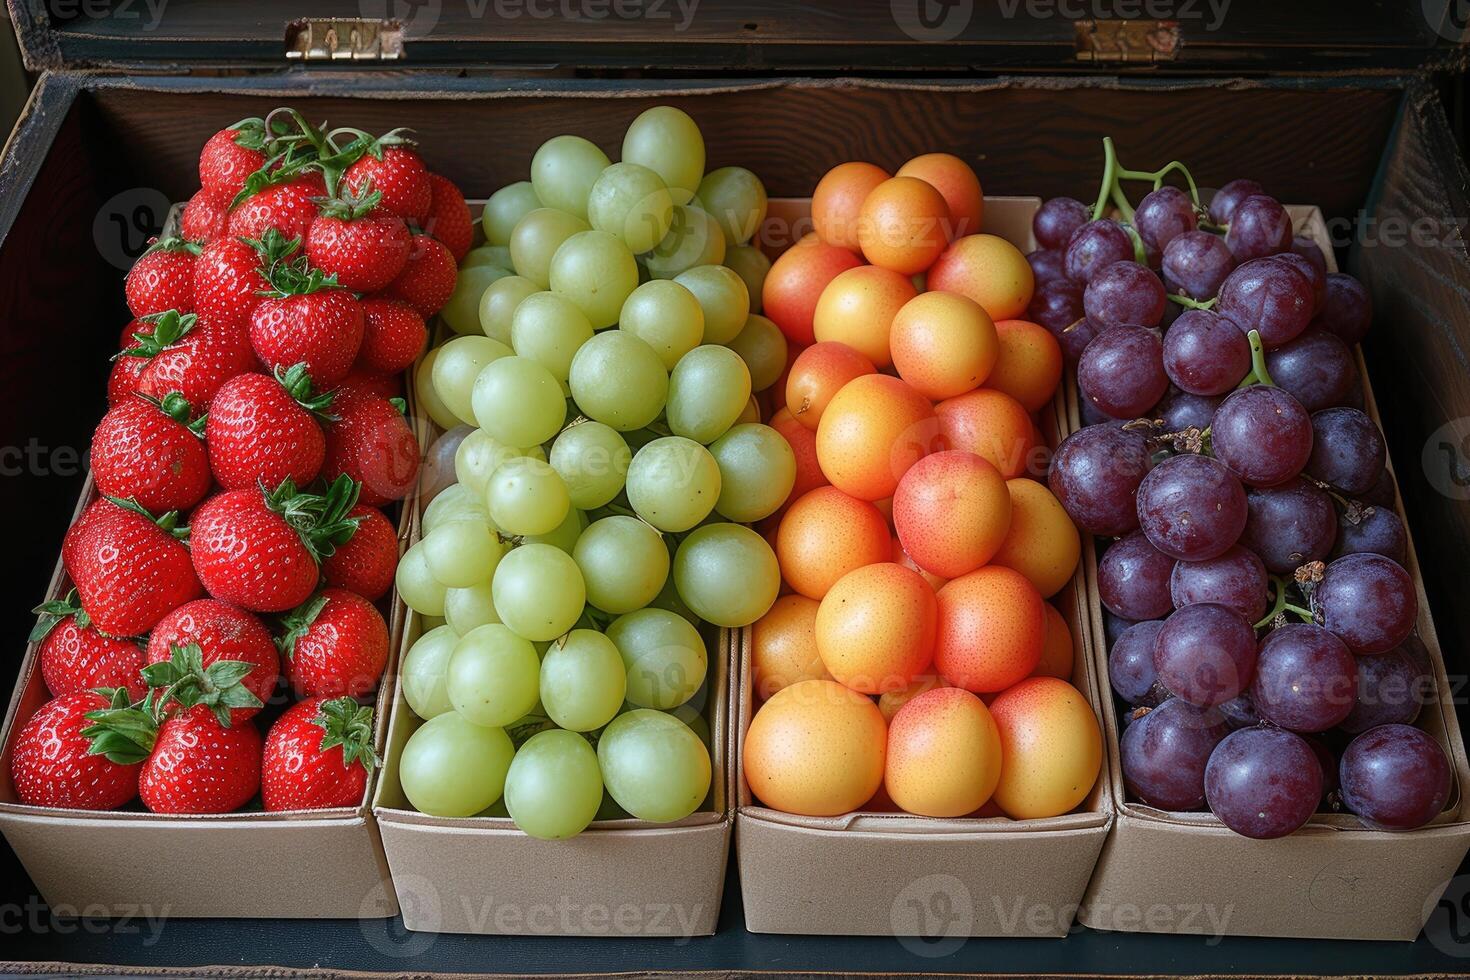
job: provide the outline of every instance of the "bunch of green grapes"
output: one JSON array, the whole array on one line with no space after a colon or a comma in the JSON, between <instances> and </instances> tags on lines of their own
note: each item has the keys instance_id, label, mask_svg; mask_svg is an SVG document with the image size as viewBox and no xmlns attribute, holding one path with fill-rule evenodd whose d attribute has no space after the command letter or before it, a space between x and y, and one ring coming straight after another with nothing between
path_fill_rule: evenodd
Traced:
<instances>
[{"instance_id":1,"label":"bunch of green grapes","mask_svg":"<svg viewBox=\"0 0 1470 980\"><path fill-rule=\"evenodd\" d=\"M630 816L659 823L683 819L706 801L712 777L704 704L710 661L703 626L746 627L769 610L781 586L777 560L767 542L747 525L775 513L792 491L797 463L786 439L761 421L755 393L773 385L787 365L785 337L759 310L760 288L769 263L750 242L765 216L767 193L753 172L733 166L706 173L704 143L696 123L679 109L658 106L629 125L618 163L589 141L568 134L546 141L531 160L530 179L505 186L490 196L481 219L485 242L465 256L455 294L441 315L452 333L422 361L415 380L418 399L444 433L430 456L453 461L454 482L437 490L421 515L421 538L399 562L397 589L426 626L401 665L404 699L423 722L404 747L399 776L408 801L425 813L443 816L507 815L526 833L544 838L572 837L598 818Z\"/></svg>"}]
</instances>

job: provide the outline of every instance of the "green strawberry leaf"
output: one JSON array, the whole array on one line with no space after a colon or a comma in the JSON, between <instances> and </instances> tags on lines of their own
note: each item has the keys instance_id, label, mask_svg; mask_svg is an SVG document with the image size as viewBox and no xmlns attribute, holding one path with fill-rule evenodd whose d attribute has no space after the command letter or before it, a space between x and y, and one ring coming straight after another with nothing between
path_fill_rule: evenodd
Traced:
<instances>
[{"instance_id":1,"label":"green strawberry leaf","mask_svg":"<svg viewBox=\"0 0 1470 980\"><path fill-rule=\"evenodd\" d=\"M282 617L281 622L284 632L275 641L280 653L289 660L293 657L296 642L307 633L311 626L329 602L329 598L323 593L318 593Z\"/></svg>"},{"instance_id":2,"label":"green strawberry leaf","mask_svg":"<svg viewBox=\"0 0 1470 980\"><path fill-rule=\"evenodd\" d=\"M126 688L100 689L95 692L109 699L109 707L85 713L84 719L93 723L79 732L90 741L87 755L104 755L108 760L121 765L136 765L147 759L155 743L160 719L151 691L142 701L130 705Z\"/></svg>"},{"instance_id":3,"label":"green strawberry leaf","mask_svg":"<svg viewBox=\"0 0 1470 980\"><path fill-rule=\"evenodd\" d=\"M319 748L323 752L341 746L344 765L360 764L369 772L383 763L373 747L373 708L359 704L351 697L340 697L321 703L317 714L310 723L322 728L325 733Z\"/></svg>"},{"instance_id":4,"label":"green strawberry leaf","mask_svg":"<svg viewBox=\"0 0 1470 980\"><path fill-rule=\"evenodd\" d=\"M361 484L342 473L331 483L323 494L301 492L288 477L273 491L264 491L267 507L279 515L293 528L314 558L319 561L335 553L336 548L350 540L362 519L348 516L358 499Z\"/></svg>"},{"instance_id":5,"label":"green strawberry leaf","mask_svg":"<svg viewBox=\"0 0 1470 980\"><path fill-rule=\"evenodd\" d=\"M334 395L331 391L316 393L306 362L300 362L287 368L277 367L274 372L275 377L288 393L301 407L321 420L328 422L336 421L339 417L330 413Z\"/></svg>"},{"instance_id":6,"label":"green strawberry leaf","mask_svg":"<svg viewBox=\"0 0 1470 980\"><path fill-rule=\"evenodd\" d=\"M378 206L382 197L381 192L372 189L370 180L363 183L357 191L339 189L338 194L334 197L315 198L321 216L350 221L357 220L367 216Z\"/></svg>"},{"instance_id":7,"label":"green strawberry leaf","mask_svg":"<svg viewBox=\"0 0 1470 980\"><path fill-rule=\"evenodd\" d=\"M196 642L171 646L169 660L147 665L141 671L143 678L152 688L163 688L158 703L184 710L200 705L208 707L223 727L230 727L231 708L260 708L264 703L242 683L256 666L245 661L223 660L204 666L202 650Z\"/></svg>"},{"instance_id":8,"label":"green strawberry leaf","mask_svg":"<svg viewBox=\"0 0 1470 980\"><path fill-rule=\"evenodd\" d=\"M178 236L171 235L157 238L138 258L157 252L174 252L178 251L187 252L196 256L202 252L202 246L197 242L190 241Z\"/></svg>"},{"instance_id":9,"label":"green strawberry leaf","mask_svg":"<svg viewBox=\"0 0 1470 980\"><path fill-rule=\"evenodd\" d=\"M74 616L78 626L84 629L90 625L90 618L81 605L77 590L73 587L64 599L48 601L33 608L32 612L38 615L38 621L28 637L28 642L37 643L44 639L56 625L68 616Z\"/></svg>"},{"instance_id":10,"label":"green strawberry leaf","mask_svg":"<svg viewBox=\"0 0 1470 980\"><path fill-rule=\"evenodd\" d=\"M153 358L167 348L179 342L198 322L195 314L180 314L175 309L160 313L145 315L141 320L154 324L154 331L150 334L136 333L131 336L136 346L125 349L112 357L114 361L126 356Z\"/></svg>"},{"instance_id":11,"label":"green strawberry leaf","mask_svg":"<svg viewBox=\"0 0 1470 980\"><path fill-rule=\"evenodd\" d=\"M155 524L162 530L179 540L187 540L189 533L189 527L177 525L179 515L177 511L172 511L156 516L138 502L135 497L125 498L103 495L105 499L117 506L142 516Z\"/></svg>"}]
</instances>

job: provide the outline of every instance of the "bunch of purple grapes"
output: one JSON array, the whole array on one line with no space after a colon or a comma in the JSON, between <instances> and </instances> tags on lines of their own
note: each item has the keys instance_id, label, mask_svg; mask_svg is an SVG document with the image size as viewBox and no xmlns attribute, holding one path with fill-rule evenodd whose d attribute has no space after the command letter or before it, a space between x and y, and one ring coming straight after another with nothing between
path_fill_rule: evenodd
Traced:
<instances>
[{"instance_id":1,"label":"bunch of purple grapes","mask_svg":"<svg viewBox=\"0 0 1470 980\"><path fill-rule=\"evenodd\" d=\"M1127 221L1113 220L1068 197L1046 201L1035 217L1037 291L1030 316L1053 331L1074 363L1086 425L1057 447L1048 478L1054 493L1081 529L1111 541L1098 562L1097 587L1109 621L1111 684L1128 709L1121 747L1126 789L1142 803L1172 812L1208 807L1232 830L1255 839L1283 836L1301 827L1320 808L1345 808L1376 829L1412 830L1438 816L1450 795L1451 767L1439 743L1412 724L1434 692L1430 664L1413 633L1418 611L1414 584L1404 568L1408 534L1397 514L1382 433L1361 408L1362 391L1352 350L1371 323L1370 298L1356 279L1330 272L1316 243L1295 236L1286 209L1253 181L1235 180L1216 192L1206 209L1181 188L1158 185L1132 210L1116 183L1099 197L1117 202Z\"/></svg>"}]
</instances>

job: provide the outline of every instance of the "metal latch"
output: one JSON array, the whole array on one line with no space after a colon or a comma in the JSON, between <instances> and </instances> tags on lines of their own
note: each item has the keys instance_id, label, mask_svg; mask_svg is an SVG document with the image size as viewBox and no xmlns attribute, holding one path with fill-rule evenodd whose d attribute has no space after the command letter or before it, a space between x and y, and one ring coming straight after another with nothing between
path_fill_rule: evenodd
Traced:
<instances>
[{"instance_id":1,"label":"metal latch","mask_svg":"<svg viewBox=\"0 0 1470 980\"><path fill-rule=\"evenodd\" d=\"M1076 42L1076 57L1078 61L1123 63L1149 63L1175 60L1182 42L1179 21L1103 19L1099 20L1079 20L1075 22Z\"/></svg>"},{"instance_id":2,"label":"metal latch","mask_svg":"<svg viewBox=\"0 0 1470 980\"><path fill-rule=\"evenodd\" d=\"M285 56L290 60L317 62L360 61L397 61L404 57L402 25L397 21L360 18L311 18L292 21L285 26Z\"/></svg>"}]
</instances>

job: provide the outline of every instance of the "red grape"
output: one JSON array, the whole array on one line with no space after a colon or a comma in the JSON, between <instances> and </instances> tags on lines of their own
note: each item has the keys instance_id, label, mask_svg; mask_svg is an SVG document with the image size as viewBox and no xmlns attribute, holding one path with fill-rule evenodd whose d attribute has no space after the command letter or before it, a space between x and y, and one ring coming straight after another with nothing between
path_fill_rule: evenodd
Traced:
<instances>
[{"instance_id":1,"label":"red grape","mask_svg":"<svg viewBox=\"0 0 1470 980\"><path fill-rule=\"evenodd\" d=\"M1035 283L1039 286L1043 283L1051 281L1062 280L1066 278L1064 254L1060 249L1039 249L1027 254L1027 260L1032 269Z\"/></svg>"},{"instance_id":2,"label":"red grape","mask_svg":"<svg viewBox=\"0 0 1470 980\"><path fill-rule=\"evenodd\" d=\"M1412 724L1417 718L1423 705L1433 700L1433 684L1430 676L1404 648L1400 647L1382 654L1356 658L1357 683L1355 700L1351 711L1339 724L1340 729L1353 735L1385 724Z\"/></svg>"},{"instance_id":3,"label":"red grape","mask_svg":"<svg viewBox=\"0 0 1470 980\"><path fill-rule=\"evenodd\" d=\"M1273 383L1291 393L1309 413L1329 407L1348 405L1361 396L1361 387L1356 362L1349 347L1334 334L1314 327L1310 328L1289 343L1266 353L1266 364Z\"/></svg>"},{"instance_id":4,"label":"red grape","mask_svg":"<svg viewBox=\"0 0 1470 980\"><path fill-rule=\"evenodd\" d=\"M1217 709L1200 709L1177 698L1170 698L1135 721L1124 733L1120 747L1120 762L1127 791L1146 805L1169 811L1198 810L1205 802L1204 778L1211 755L1230 730Z\"/></svg>"},{"instance_id":5,"label":"red grape","mask_svg":"<svg viewBox=\"0 0 1470 980\"><path fill-rule=\"evenodd\" d=\"M1135 621L1156 619L1167 615L1173 608L1169 588L1169 580L1174 564L1173 559L1155 549L1143 534L1135 532L1109 545L1098 564L1097 587L1103 605L1116 614Z\"/></svg>"},{"instance_id":6,"label":"red grape","mask_svg":"<svg viewBox=\"0 0 1470 980\"><path fill-rule=\"evenodd\" d=\"M1298 478L1274 488L1253 488L1247 493L1248 517L1240 542L1260 556L1267 569L1274 574L1290 574L1302 564L1328 558L1337 535L1337 512L1329 495L1306 481Z\"/></svg>"},{"instance_id":7,"label":"red grape","mask_svg":"<svg viewBox=\"0 0 1470 980\"><path fill-rule=\"evenodd\" d=\"M1146 436L1112 422L1082 428L1064 439L1055 452L1049 468L1048 481L1050 488L1074 522L1084 531L1098 536L1117 537L1138 529L1136 493L1151 464L1151 457Z\"/></svg>"},{"instance_id":8,"label":"red grape","mask_svg":"<svg viewBox=\"0 0 1470 980\"><path fill-rule=\"evenodd\" d=\"M1176 237L1165 247L1161 261L1161 272L1167 290L1173 294L1181 294L1199 301L1209 300L1217 295L1224 281L1237 265L1236 258L1220 236L1202 231L1190 231Z\"/></svg>"},{"instance_id":9,"label":"red grape","mask_svg":"<svg viewBox=\"0 0 1470 980\"><path fill-rule=\"evenodd\" d=\"M1122 700L1133 706L1153 706L1168 695L1158 684L1153 661L1154 644L1162 622L1157 619L1136 623L1122 632L1113 644L1109 654L1108 668L1111 687Z\"/></svg>"},{"instance_id":10,"label":"red grape","mask_svg":"<svg viewBox=\"0 0 1470 980\"><path fill-rule=\"evenodd\" d=\"M1341 273L1329 273L1326 278L1326 288L1322 307L1313 322L1317 326L1337 336L1350 346L1359 343L1370 329L1372 317L1372 303L1366 288L1352 276Z\"/></svg>"},{"instance_id":11,"label":"red grape","mask_svg":"<svg viewBox=\"0 0 1470 980\"><path fill-rule=\"evenodd\" d=\"M1208 211L1211 221L1218 225L1225 225L1230 222L1235 210L1242 201L1251 196L1263 194L1265 189L1258 182L1248 179L1237 179L1229 182L1215 192L1210 201Z\"/></svg>"},{"instance_id":12,"label":"red grape","mask_svg":"<svg viewBox=\"0 0 1470 980\"><path fill-rule=\"evenodd\" d=\"M1191 454L1182 454L1165 459L1144 478L1137 492L1138 519L1141 527L1156 548L1176 559L1198 561L1220 556L1239 539L1247 520L1246 495L1240 483L1223 464L1213 458Z\"/></svg>"},{"instance_id":13,"label":"red grape","mask_svg":"<svg viewBox=\"0 0 1470 980\"><path fill-rule=\"evenodd\" d=\"M1339 724L1351 712L1355 699L1357 671L1354 657L1336 636L1314 624L1292 623L1273 630L1260 644L1251 691L1252 701L1262 718L1282 728L1298 732L1322 732Z\"/></svg>"},{"instance_id":14,"label":"red grape","mask_svg":"<svg viewBox=\"0 0 1470 980\"><path fill-rule=\"evenodd\" d=\"M1177 432L1192 427L1202 430L1210 426L1215 412L1222 399L1216 396L1201 396L1175 389L1166 394L1149 416L1162 420L1166 431Z\"/></svg>"},{"instance_id":15,"label":"red grape","mask_svg":"<svg viewBox=\"0 0 1470 980\"><path fill-rule=\"evenodd\" d=\"M1213 453L1243 482L1252 486L1275 486L1299 475L1313 452L1313 419L1293 396L1281 388L1263 385L1252 385L1227 396L1214 415L1211 431Z\"/></svg>"},{"instance_id":16,"label":"red grape","mask_svg":"<svg viewBox=\"0 0 1470 980\"><path fill-rule=\"evenodd\" d=\"M1256 194L1242 200L1235 208L1231 216L1225 238L1226 243L1238 260L1243 262L1276 254L1289 246L1293 236L1292 223L1285 209L1276 199L1264 194Z\"/></svg>"},{"instance_id":17,"label":"red grape","mask_svg":"<svg viewBox=\"0 0 1470 980\"><path fill-rule=\"evenodd\" d=\"M1227 276L1220 289L1217 311L1236 323L1243 332L1257 330L1266 348L1278 347L1292 341L1305 330L1311 320L1313 301L1310 283L1289 264L1269 258L1260 258L1243 263Z\"/></svg>"},{"instance_id":18,"label":"red grape","mask_svg":"<svg viewBox=\"0 0 1470 980\"><path fill-rule=\"evenodd\" d=\"M1193 603L1212 602L1228 606L1252 623L1262 619L1268 608L1268 573L1260 558L1245 548L1236 544L1216 558L1195 562L1180 561L1175 563L1170 578L1170 593L1174 607L1179 608Z\"/></svg>"},{"instance_id":19,"label":"red grape","mask_svg":"<svg viewBox=\"0 0 1470 980\"><path fill-rule=\"evenodd\" d=\"M1248 690L1236 697L1222 704L1217 708L1225 718L1231 729L1251 727L1260 724L1261 719L1251 699Z\"/></svg>"},{"instance_id":20,"label":"red grape","mask_svg":"<svg viewBox=\"0 0 1470 980\"><path fill-rule=\"evenodd\" d=\"M1135 254L1132 239L1118 222L1104 218L1081 225L1072 233L1066 245L1065 259L1068 276L1075 281L1084 284L1100 271L1115 262L1135 259Z\"/></svg>"},{"instance_id":21,"label":"red grape","mask_svg":"<svg viewBox=\"0 0 1470 980\"><path fill-rule=\"evenodd\" d=\"M1368 553L1383 555L1402 565L1406 563L1408 539L1407 531L1401 519L1390 508L1374 505L1362 509L1354 522L1346 512L1340 517L1337 543L1333 552L1334 558L1349 554Z\"/></svg>"},{"instance_id":22,"label":"red grape","mask_svg":"<svg viewBox=\"0 0 1470 980\"><path fill-rule=\"evenodd\" d=\"M1322 795L1322 773L1316 754L1302 736L1277 728L1259 727L1236 730L1221 741L1212 754L1205 771L1205 796L1212 811L1229 829L1248 838L1271 839L1288 835L1303 826L1315 812Z\"/></svg>"},{"instance_id":23,"label":"red grape","mask_svg":"<svg viewBox=\"0 0 1470 980\"><path fill-rule=\"evenodd\" d=\"M1163 186L1146 194L1136 208L1133 223L1141 239L1147 248L1162 252L1173 239L1179 235L1196 229L1198 220L1192 199L1182 190L1173 186Z\"/></svg>"},{"instance_id":24,"label":"red grape","mask_svg":"<svg viewBox=\"0 0 1470 980\"><path fill-rule=\"evenodd\" d=\"M1377 829L1403 831L1423 826L1441 813L1450 796L1452 785L1452 770L1443 749L1429 734L1408 725L1390 724L1373 728L1356 737L1344 752L1340 764L1340 779L1343 804L1366 824Z\"/></svg>"},{"instance_id":25,"label":"red grape","mask_svg":"<svg viewBox=\"0 0 1470 980\"><path fill-rule=\"evenodd\" d=\"M1078 369L1078 382L1082 395L1108 416L1118 419L1133 419L1141 416L1156 404L1167 390L1169 382L1163 366L1161 341L1154 331L1140 326L1116 326L1099 333L1084 350Z\"/></svg>"},{"instance_id":26,"label":"red grape","mask_svg":"<svg viewBox=\"0 0 1470 980\"><path fill-rule=\"evenodd\" d=\"M1035 213L1032 220L1033 235L1041 248L1056 249L1065 249L1072 234L1091 219L1091 208L1077 200L1069 197L1057 197L1045 201Z\"/></svg>"},{"instance_id":27,"label":"red grape","mask_svg":"<svg viewBox=\"0 0 1470 980\"><path fill-rule=\"evenodd\" d=\"M1163 364L1168 377L1179 389L1192 394L1214 396L1232 391L1251 370L1251 349L1245 334L1231 321L1211 311L1201 310L1185 310L1169 328L1163 340Z\"/></svg>"},{"instance_id":28,"label":"red grape","mask_svg":"<svg viewBox=\"0 0 1470 980\"><path fill-rule=\"evenodd\" d=\"M1386 464L1386 449L1382 435L1378 428L1364 412L1353 408L1336 407L1321 410L1311 415L1313 448L1305 470L1311 476L1350 495L1365 493L1375 486Z\"/></svg>"},{"instance_id":29,"label":"red grape","mask_svg":"<svg viewBox=\"0 0 1470 980\"><path fill-rule=\"evenodd\" d=\"M1292 267L1307 281L1312 292L1313 300L1312 311L1314 315L1321 309L1325 298L1326 273L1325 264L1314 263L1308 258L1294 251L1286 251L1274 256L1275 259Z\"/></svg>"},{"instance_id":30,"label":"red grape","mask_svg":"<svg viewBox=\"0 0 1470 980\"><path fill-rule=\"evenodd\" d=\"M1157 275L1145 266L1133 261L1121 261L1103 268L1092 277L1084 292L1084 311L1088 318L1104 329L1124 325L1154 327L1159 325L1163 317L1167 301L1163 285Z\"/></svg>"},{"instance_id":31,"label":"red grape","mask_svg":"<svg viewBox=\"0 0 1470 980\"><path fill-rule=\"evenodd\" d=\"M1390 650L1404 641L1413 630L1418 612L1417 595L1408 573L1392 559L1377 554L1351 554L1332 560L1311 595L1312 606L1323 626L1335 634L1357 655L1375 654Z\"/></svg>"},{"instance_id":32,"label":"red grape","mask_svg":"<svg viewBox=\"0 0 1470 980\"><path fill-rule=\"evenodd\" d=\"M1218 603L1199 603L1181 607L1165 620L1156 637L1154 653L1154 663L1159 683L1175 695L1201 707L1217 706L1236 697L1249 686L1256 667L1257 645L1253 627L1234 610Z\"/></svg>"}]
</instances>

